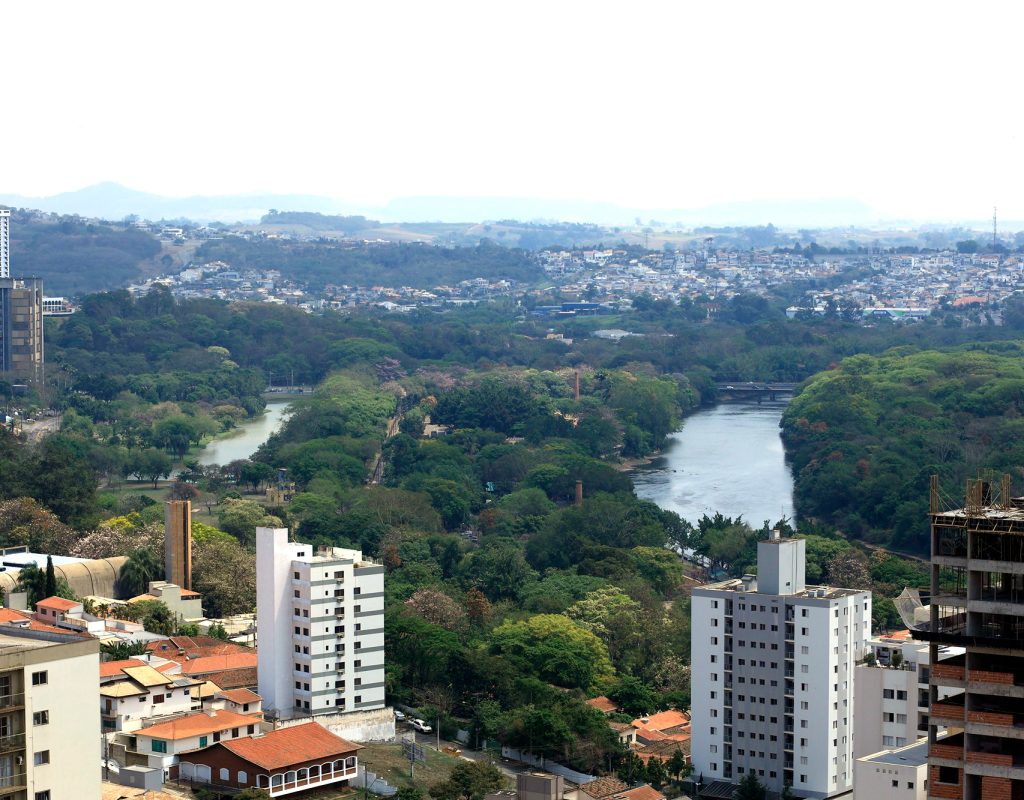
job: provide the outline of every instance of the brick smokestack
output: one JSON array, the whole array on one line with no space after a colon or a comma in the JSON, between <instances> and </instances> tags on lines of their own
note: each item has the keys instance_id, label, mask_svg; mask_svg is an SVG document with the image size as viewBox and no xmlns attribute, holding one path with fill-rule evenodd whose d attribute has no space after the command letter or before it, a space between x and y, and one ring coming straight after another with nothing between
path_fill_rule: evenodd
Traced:
<instances>
[{"instance_id":1,"label":"brick smokestack","mask_svg":"<svg viewBox=\"0 0 1024 800\"><path fill-rule=\"evenodd\" d=\"M582 506L583 502L583 484L582 480L576 480L575 487L575 506Z\"/></svg>"}]
</instances>

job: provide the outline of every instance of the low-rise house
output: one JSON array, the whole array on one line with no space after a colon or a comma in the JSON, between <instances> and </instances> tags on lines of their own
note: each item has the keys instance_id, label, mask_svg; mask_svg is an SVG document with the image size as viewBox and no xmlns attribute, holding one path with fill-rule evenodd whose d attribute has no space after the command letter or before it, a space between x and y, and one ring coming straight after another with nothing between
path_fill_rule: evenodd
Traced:
<instances>
[{"instance_id":1,"label":"low-rise house","mask_svg":"<svg viewBox=\"0 0 1024 800\"><path fill-rule=\"evenodd\" d=\"M583 784L579 786L578 800L604 800L629 790L629 785L615 777L605 776Z\"/></svg>"},{"instance_id":2,"label":"low-rise house","mask_svg":"<svg viewBox=\"0 0 1024 800\"><path fill-rule=\"evenodd\" d=\"M261 735L227 739L181 758L178 773L181 779L234 789L259 788L276 797L307 789L329 785L344 785L357 776L359 746L337 736L316 722L311 722L270 731Z\"/></svg>"},{"instance_id":3,"label":"low-rise house","mask_svg":"<svg viewBox=\"0 0 1024 800\"><path fill-rule=\"evenodd\" d=\"M607 697L602 695L585 701L587 705L607 715L617 712L621 709L616 703Z\"/></svg>"},{"instance_id":4,"label":"low-rise house","mask_svg":"<svg viewBox=\"0 0 1024 800\"><path fill-rule=\"evenodd\" d=\"M211 710L196 712L178 718L144 727L136 731L133 738L134 751L129 750L128 756L130 763L143 763L147 766L164 769L165 778L175 776L180 754L208 747L219 742L251 736L260 730L261 716L244 715L225 710Z\"/></svg>"},{"instance_id":5,"label":"low-rise house","mask_svg":"<svg viewBox=\"0 0 1024 800\"><path fill-rule=\"evenodd\" d=\"M103 728L108 731L133 731L143 727L145 721L153 717L190 712L192 708L191 689L195 682L187 678L167 675L147 664L120 667L120 676L112 676L100 688L101 719Z\"/></svg>"},{"instance_id":6,"label":"low-rise house","mask_svg":"<svg viewBox=\"0 0 1024 800\"><path fill-rule=\"evenodd\" d=\"M148 585L148 592L132 598L127 602L130 604L148 600L157 600L164 603L177 619L192 622L204 620L201 603L201 597L198 593L164 581L151 581Z\"/></svg>"},{"instance_id":7,"label":"low-rise house","mask_svg":"<svg viewBox=\"0 0 1024 800\"><path fill-rule=\"evenodd\" d=\"M106 624L102 618L86 613L82 602L69 600L55 595L36 602L34 618L40 622L76 632L87 633L91 635L101 633L105 630Z\"/></svg>"}]
</instances>

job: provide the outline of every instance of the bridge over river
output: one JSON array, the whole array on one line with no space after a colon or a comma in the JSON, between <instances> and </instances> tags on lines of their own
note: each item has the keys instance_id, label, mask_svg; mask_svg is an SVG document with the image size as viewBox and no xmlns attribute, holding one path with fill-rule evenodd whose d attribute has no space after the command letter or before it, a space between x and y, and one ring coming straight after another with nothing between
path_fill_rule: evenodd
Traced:
<instances>
[{"instance_id":1,"label":"bridge over river","mask_svg":"<svg viewBox=\"0 0 1024 800\"><path fill-rule=\"evenodd\" d=\"M755 400L759 402L764 399L775 400L782 395L792 395L799 384L794 382L770 382L754 381L742 382L736 381L718 383L716 388L720 399L726 398Z\"/></svg>"}]
</instances>

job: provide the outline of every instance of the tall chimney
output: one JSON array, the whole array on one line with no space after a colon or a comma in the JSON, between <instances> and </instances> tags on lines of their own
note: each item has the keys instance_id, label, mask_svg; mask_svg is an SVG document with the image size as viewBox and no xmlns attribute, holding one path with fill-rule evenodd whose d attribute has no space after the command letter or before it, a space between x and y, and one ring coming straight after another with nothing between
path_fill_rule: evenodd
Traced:
<instances>
[{"instance_id":1,"label":"tall chimney","mask_svg":"<svg viewBox=\"0 0 1024 800\"><path fill-rule=\"evenodd\" d=\"M165 503L165 580L187 590L192 590L192 549L191 504L189 500L176 500Z\"/></svg>"},{"instance_id":2,"label":"tall chimney","mask_svg":"<svg viewBox=\"0 0 1024 800\"><path fill-rule=\"evenodd\" d=\"M580 374L579 370L575 370L575 400L578 402L580 399Z\"/></svg>"},{"instance_id":3,"label":"tall chimney","mask_svg":"<svg viewBox=\"0 0 1024 800\"><path fill-rule=\"evenodd\" d=\"M583 502L583 484L582 480L576 480L575 485L575 506L582 506Z\"/></svg>"}]
</instances>

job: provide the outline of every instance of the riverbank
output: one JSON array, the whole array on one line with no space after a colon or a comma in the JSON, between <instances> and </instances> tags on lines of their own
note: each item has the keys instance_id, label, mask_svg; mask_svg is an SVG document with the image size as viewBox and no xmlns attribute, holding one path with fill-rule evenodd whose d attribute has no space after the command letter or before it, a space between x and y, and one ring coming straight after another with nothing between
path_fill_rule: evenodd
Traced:
<instances>
[{"instance_id":1,"label":"riverbank","mask_svg":"<svg viewBox=\"0 0 1024 800\"><path fill-rule=\"evenodd\" d=\"M262 414L244 422L229 431L224 432L204 442L202 448L197 450L194 457L204 466L218 464L222 465L251 457L266 440L281 427L290 411L292 401L288 398L275 398L268 401Z\"/></svg>"}]
</instances>

